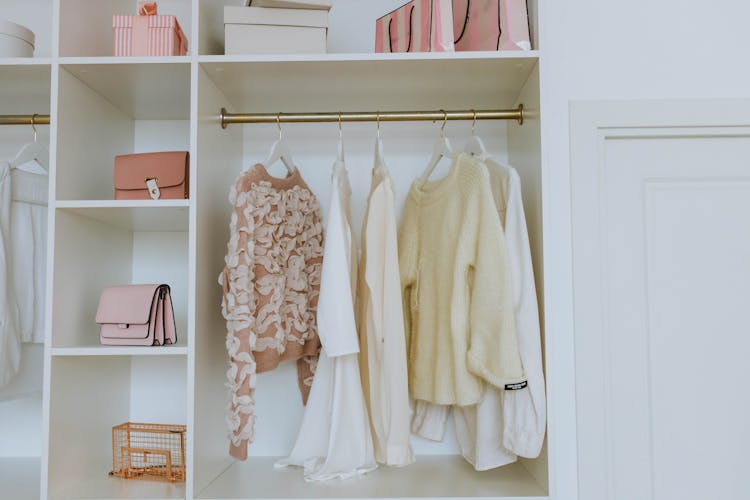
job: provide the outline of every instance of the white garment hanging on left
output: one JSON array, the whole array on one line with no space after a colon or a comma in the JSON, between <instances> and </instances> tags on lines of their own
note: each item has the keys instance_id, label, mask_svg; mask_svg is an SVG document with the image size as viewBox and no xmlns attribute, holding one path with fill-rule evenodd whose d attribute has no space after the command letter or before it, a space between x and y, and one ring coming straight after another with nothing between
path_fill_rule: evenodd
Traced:
<instances>
[{"instance_id":1,"label":"white garment hanging on left","mask_svg":"<svg viewBox=\"0 0 750 500\"><path fill-rule=\"evenodd\" d=\"M276 467L295 465L304 467L305 481L319 481L337 478L350 478L376 469L370 426L361 384L358 358L359 346L355 321L354 302L357 274L357 252L350 222L349 203L351 192L347 173L343 161L337 161L333 171L331 204L328 216L317 317L322 349L300 430L294 448L288 458L277 462Z\"/></svg>"},{"instance_id":2,"label":"white garment hanging on left","mask_svg":"<svg viewBox=\"0 0 750 500\"><path fill-rule=\"evenodd\" d=\"M11 252L13 264L13 279L15 296L18 307L22 342L44 343L45 287L46 279L48 176L16 168L11 170Z\"/></svg>"},{"instance_id":3,"label":"white garment hanging on left","mask_svg":"<svg viewBox=\"0 0 750 500\"><path fill-rule=\"evenodd\" d=\"M10 165L6 162L0 162L0 286L0 328L0 387L9 383L18 371L21 354L21 337L20 333L18 308L15 300L12 273L11 248L11 186Z\"/></svg>"}]
</instances>

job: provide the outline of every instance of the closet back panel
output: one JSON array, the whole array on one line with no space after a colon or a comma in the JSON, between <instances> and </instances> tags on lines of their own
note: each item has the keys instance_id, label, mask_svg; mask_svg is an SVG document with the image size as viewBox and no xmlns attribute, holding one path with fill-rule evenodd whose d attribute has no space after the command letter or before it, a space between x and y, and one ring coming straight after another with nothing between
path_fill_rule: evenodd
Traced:
<instances>
[{"instance_id":1,"label":"closet back panel","mask_svg":"<svg viewBox=\"0 0 750 500\"><path fill-rule=\"evenodd\" d=\"M27 114L31 113L44 114L50 114L50 66L25 66L0 67L0 114ZM0 128L0 160L13 158L23 145L33 140L32 126L8 126ZM50 127L46 125L37 125L38 140L48 145Z\"/></svg>"},{"instance_id":2,"label":"closet back panel","mask_svg":"<svg viewBox=\"0 0 750 500\"><path fill-rule=\"evenodd\" d=\"M52 347L95 345L99 343L99 334L95 319L100 294L103 289L114 284L125 284L130 282L133 250L133 236L131 232L91 218L57 209L56 218L56 228L52 330Z\"/></svg>"},{"instance_id":3,"label":"closet back panel","mask_svg":"<svg viewBox=\"0 0 750 500\"><path fill-rule=\"evenodd\" d=\"M173 231L158 232L150 231L139 231L133 233L133 244L132 277L130 282L135 284L162 283L170 285L177 332L177 345L187 345L188 283L188 233Z\"/></svg>"},{"instance_id":4,"label":"closet back panel","mask_svg":"<svg viewBox=\"0 0 750 500\"><path fill-rule=\"evenodd\" d=\"M32 457L39 458L42 454L41 440L42 430L42 382L44 346L41 344L23 343L19 372L9 384L0 388L0 460L5 458Z\"/></svg>"}]
</instances>

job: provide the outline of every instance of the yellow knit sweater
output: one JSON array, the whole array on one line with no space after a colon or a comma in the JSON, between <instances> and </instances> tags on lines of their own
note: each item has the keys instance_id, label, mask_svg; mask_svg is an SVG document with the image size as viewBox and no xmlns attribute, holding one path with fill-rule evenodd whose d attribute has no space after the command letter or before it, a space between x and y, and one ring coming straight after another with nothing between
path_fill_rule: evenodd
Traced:
<instances>
[{"instance_id":1,"label":"yellow knit sweater","mask_svg":"<svg viewBox=\"0 0 750 500\"><path fill-rule=\"evenodd\" d=\"M462 154L455 159L448 175L443 179L420 186L414 183L405 203L399 235L399 263L402 285L409 365L409 387L412 398L442 404L472 405L480 402L484 381L498 387L525 381L517 344L507 251L501 224L492 196L486 167L468 155Z\"/></svg>"}]
</instances>

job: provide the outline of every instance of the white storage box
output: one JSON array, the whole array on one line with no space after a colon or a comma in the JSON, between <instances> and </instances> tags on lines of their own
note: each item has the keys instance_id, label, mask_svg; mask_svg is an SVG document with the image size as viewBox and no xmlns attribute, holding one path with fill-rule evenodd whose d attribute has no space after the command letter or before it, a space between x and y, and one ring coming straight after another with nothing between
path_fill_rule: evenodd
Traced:
<instances>
[{"instance_id":1,"label":"white storage box","mask_svg":"<svg viewBox=\"0 0 750 500\"><path fill-rule=\"evenodd\" d=\"M20 25L6 20L0 19L0 57L33 57L34 53L35 36L32 31Z\"/></svg>"},{"instance_id":2,"label":"white storage box","mask_svg":"<svg viewBox=\"0 0 750 500\"><path fill-rule=\"evenodd\" d=\"M224 14L225 18L225 53L229 55L234 54L279 54L302 53L325 53L327 45L328 12L326 10L243 7L226 6Z\"/></svg>"}]
</instances>

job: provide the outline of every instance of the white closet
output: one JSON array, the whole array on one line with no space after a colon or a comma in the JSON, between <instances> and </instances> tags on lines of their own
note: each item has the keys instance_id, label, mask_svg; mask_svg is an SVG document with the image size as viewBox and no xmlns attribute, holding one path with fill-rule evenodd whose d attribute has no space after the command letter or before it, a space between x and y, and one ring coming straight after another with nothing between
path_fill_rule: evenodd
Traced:
<instances>
[{"instance_id":1,"label":"white closet","mask_svg":"<svg viewBox=\"0 0 750 500\"><path fill-rule=\"evenodd\" d=\"M542 229L543 171L540 116L542 52L373 55L374 19L402 1L336 0L331 12L328 55L223 56L223 6L239 4L229 0L160 0L159 13L175 13L190 42L189 56L160 58L113 58L111 16L136 10L132 0L3 0L3 15L38 31L37 57L29 60L0 59L0 114L50 113L52 126L39 128L50 147L48 303L45 347L25 350L23 380L37 397L28 407L7 406L0 393L0 485L11 484L7 498L417 498L550 498L548 454L492 471L477 473L459 455L452 428L442 444L413 439L417 463L402 469L382 467L361 480L308 485L298 470L273 470L274 459L289 454L302 416L292 364L258 377L256 439L247 462L231 462L224 419L226 354L217 280L226 250L230 209L227 198L230 185L246 165L262 160L278 132L275 125L234 125L221 129L218 116L222 106L233 112L278 112L500 109L525 104L526 122L479 121L477 128L490 153L516 167L522 177L540 304L544 295ZM100 347L94 317L99 293L107 284L161 282L171 284L178 330L178 344L160 348ZM187 483L180 485L111 479L111 427L128 420L188 424ZM157 201L112 201L112 168L114 155L158 150L189 150L191 158L191 200ZM399 211L410 184L425 168L442 123L382 123L386 159L396 187ZM330 177L338 135L337 124L282 125L302 174L325 208L330 197ZM352 221L359 232L373 165L374 123L344 124L352 197ZM28 140L29 127L0 127L0 153ZM471 132L471 121L447 123L446 133L459 148ZM530 20L538 48L538 0L529 0ZM448 162L442 162L433 177L446 173ZM12 432L14 446L5 446ZM283 165L271 169L280 176Z\"/></svg>"}]
</instances>

